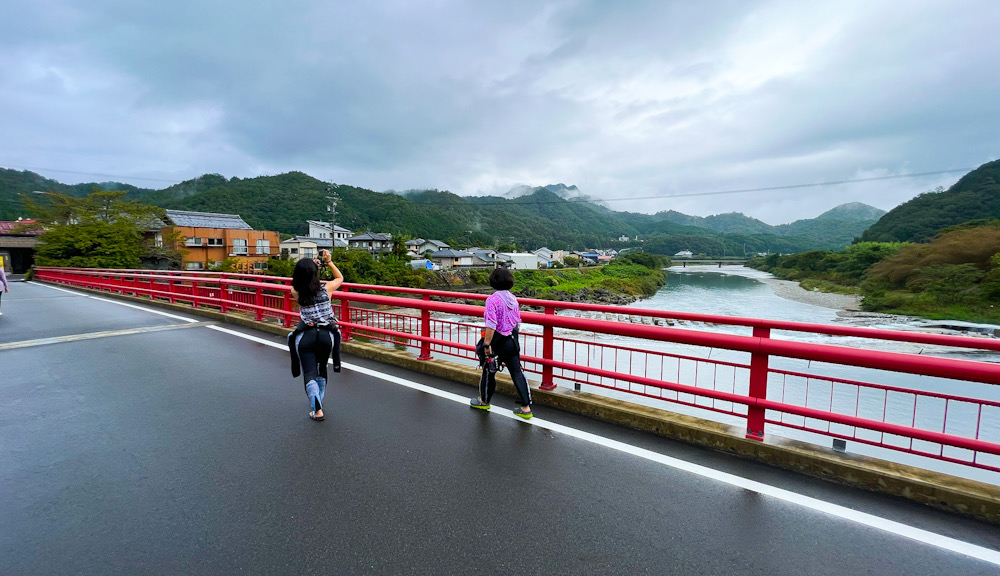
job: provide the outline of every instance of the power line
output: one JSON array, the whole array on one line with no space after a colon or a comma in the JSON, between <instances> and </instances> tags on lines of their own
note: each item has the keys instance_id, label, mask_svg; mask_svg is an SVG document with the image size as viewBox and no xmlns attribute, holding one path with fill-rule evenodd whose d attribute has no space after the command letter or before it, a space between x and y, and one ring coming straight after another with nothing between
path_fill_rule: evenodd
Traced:
<instances>
[{"instance_id":1,"label":"power line","mask_svg":"<svg viewBox=\"0 0 1000 576\"><path fill-rule=\"evenodd\" d=\"M56 169L37 167L24 166L8 165L9 168L24 170L52 172L109 178L151 181L169 183L174 184L179 183L175 180L171 180L143 177L116 175L111 174L95 173Z\"/></svg>"},{"instance_id":2,"label":"power line","mask_svg":"<svg viewBox=\"0 0 1000 576\"><path fill-rule=\"evenodd\" d=\"M717 195L780 190L819 187L876 181L910 178L961 172L971 172L972 168L955 169L887 176L843 180L817 183L788 185L709 192L688 193L632 197L603 200L605 202L647 199L656 199L682 197Z\"/></svg>"}]
</instances>

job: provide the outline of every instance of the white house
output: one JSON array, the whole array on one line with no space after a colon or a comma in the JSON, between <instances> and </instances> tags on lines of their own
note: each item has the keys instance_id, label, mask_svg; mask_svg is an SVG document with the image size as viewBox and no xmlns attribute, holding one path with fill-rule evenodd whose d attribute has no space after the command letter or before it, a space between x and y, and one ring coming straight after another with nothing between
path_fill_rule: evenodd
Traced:
<instances>
[{"instance_id":1,"label":"white house","mask_svg":"<svg viewBox=\"0 0 1000 576\"><path fill-rule=\"evenodd\" d=\"M473 248L467 251L473 255L473 266L484 267L496 267L497 261L496 262L497 254L494 250Z\"/></svg>"},{"instance_id":2,"label":"white house","mask_svg":"<svg viewBox=\"0 0 1000 576\"><path fill-rule=\"evenodd\" d=\"M553 256L553 251L545 247L543 247L531 252L539 258L538 266L541 268L550 268L555 260Z\"/></svg>"},{"instance_id":3,"label":"white house","mask_svg":"<svg viewBox=\"0 0 1000 576\"><path fill-rule=\"evenodd\" d=\"M433 264L443 269L448 269L456 267L468 267L473 265L473 255L467 252L451 250L442 250L430 253L430 259Z\"/></svg>"},{"instance_id":4,"label":"white house","mask_svg":"<svg viewBox=\"0 0 1000 576\"><path fill-rule=\"evenodd\" d=\"M374 254L390 252L392 249L392 236L389 234L367 232L351 237L347 239L350 249L362 249Z\"/></svg>"},{"instance_id":5,"label":"white house","mask_svg":"<svg viewBox=\"0 0 1000 576\"><path fill-rule=\"evenodd\" d=\"M347 239L352 236L352 232L345 228L335 225L331 233L330 223L311 220L307 220L308 228L308 237L315 238L332 238L335 240L342 240L346 243Z\"/></svg>"},{"instance_id":6,"label":"white house","mask_svg":"<svg viewBox=\"0 0 1000 576\"><path fill-rule=\"evenodd\" d=\"M450 249L452 247L445 242L431 239L427 240L420 238L410 240L405 243L407 250L419 255L421 255L429 251L433 252Z\"/></svg>"},{"instance_id":7,"label":"white house","mask_svg":"<svg viewBox=\"0 0 1000 576\"><path fill-rule=\"evenodd\" d=\"M292 260L297 260L301 258L313 258L318 257L320 247L314 239L294 237L280 242L279 247L280 251L287 251L288 257Z\"/></svg>"},{"instance_id":8,"label":"white house","mask_svg":"<svg viewBox=\"0 0 1000 576\"><path fill-rule=\"evenodd\" d=\"M687 250L682 250L674 255L674 257L679 258L691 258L693 257L693 253L691 251Z\"/></svg>"},{"instance_id":9,"label":"white house","mask_svg":"<svg viewBox=\"0 0 1000 576\"><path fill-rule=\"evenodd\" d=\"M511 269L524 270L534 270L539 268L539 259L537 255L529 252L525 253L497 253L497 260L503 265Z\"/></svg>"},{"instance_id":10,"label":"white house","mask_svg":"<svg viewBox=\"0 0 1000 576\"><path fill-rule=\"evenodd\" d=\"M537 255L540 259L544 260L549 261L553 260L553 251L545 247L544 247L531 251L533 254Z\"/></svg>"}]
</instances>

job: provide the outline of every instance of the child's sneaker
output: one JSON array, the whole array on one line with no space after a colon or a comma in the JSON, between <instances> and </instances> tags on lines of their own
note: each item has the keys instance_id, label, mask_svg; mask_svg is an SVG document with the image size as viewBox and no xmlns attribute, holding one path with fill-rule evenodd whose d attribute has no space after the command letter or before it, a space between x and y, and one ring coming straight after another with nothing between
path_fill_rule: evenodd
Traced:
<instances>
[{"instance_id":1,"label":"child's sneaker","mask_svg":"<svg viewBox=\"0 0 1000 576\"><path fill-rule=\"evenodd\" d=\"M513 414L524 419L529 419L533 417L533 412L526 412L521 409L521 407L516 407L518 408L513 409Z\"/></svg>"}]
</instances>

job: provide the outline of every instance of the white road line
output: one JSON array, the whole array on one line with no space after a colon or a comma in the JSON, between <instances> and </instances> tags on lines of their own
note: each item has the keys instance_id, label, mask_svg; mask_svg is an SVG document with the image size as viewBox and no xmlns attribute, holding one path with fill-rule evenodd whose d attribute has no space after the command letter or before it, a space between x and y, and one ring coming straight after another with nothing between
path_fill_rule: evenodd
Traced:
<instances>
[{"instance_id":1,"label":"white road line","mask_svg":"<svg viewBox=\"0 0 1000 576\"><path fill-rule=\"evenodd\" d=\"M184 329L210 325L215 322L197 322L191 323L144 327L93 332L46 338L5 343L0 344L0 351L14 349L38 346L103 338L147 333L170 330Z\"/></svg>"},{"instance_id":2,"label":"white road line","mask_svg":"<svg viewBox=\"0 0 1000 576\"><path fill-rule=\"evenodd\" d=\"M717 470L664 455L618 441L535 417L530 420L523 420L507 410L491 411L493 415L515 419L526 425L533 425L635 456L670 467L778 499L786 502L913 540L942 549L961 554L1000 566L1000 551L976 545L870 514L854 510L838 505ZM459 403L468 406L469 398L348 363L342 363L343 368ZM211 329L279 349L286 349L285 345L218 326L206 326ZM153 310L116 301L97 299L158 313Z\"/></svg>"},{"instance_id":3,"label":"white road line","mask_svg":"<svg viewBox=\"0 0 1000 576\"><path fill-rule=\"evenodd\" d=\"M200 321L185 317L125 302L96 296L83 292L63 288L55 286L49 284L41 283L40 286L44 286L48 288L82 297L94 299L103 302L111 303L164 316L170 318L191 323Z\"/></svg>"}]
</instances>

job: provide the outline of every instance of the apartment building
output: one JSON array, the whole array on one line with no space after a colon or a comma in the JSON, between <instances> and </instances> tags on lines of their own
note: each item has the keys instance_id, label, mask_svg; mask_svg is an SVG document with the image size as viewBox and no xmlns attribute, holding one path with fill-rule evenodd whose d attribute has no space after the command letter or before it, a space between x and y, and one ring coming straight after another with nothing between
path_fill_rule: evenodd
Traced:
<instances>
[{"instance_id":1,"label":"apartment building","mask_svg":"<svg viewBox=\"0 0 1000 576\"><path fill-rule=\"evenodd\" d=\"M255 230L238 215L167 210L163 232L164 237L175 231L181 236L181 249L186 252L182 258L181 268L187 270L205 270L230 258L236 258L238 272L257 273L267 269L268 258L279 254L279 237L277 232Z\"/></svg>"}]
</instances>

